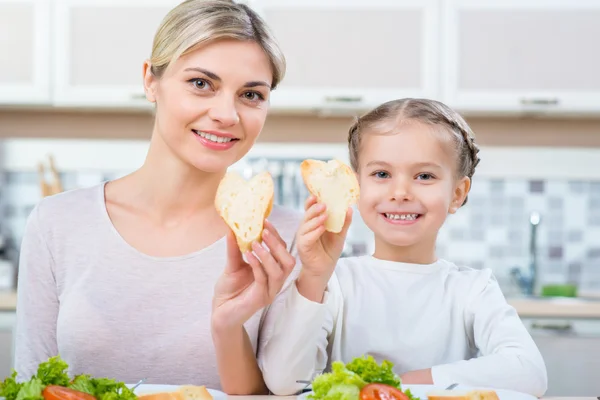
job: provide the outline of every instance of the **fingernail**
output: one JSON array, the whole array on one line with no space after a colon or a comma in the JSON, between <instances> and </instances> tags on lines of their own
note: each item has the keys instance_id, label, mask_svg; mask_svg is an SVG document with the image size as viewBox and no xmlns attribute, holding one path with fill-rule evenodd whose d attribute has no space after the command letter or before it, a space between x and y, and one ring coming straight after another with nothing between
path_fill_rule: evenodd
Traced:
<instances>
[{"instance_id":1,"label":"fingernail","mask_svg":"<svg viewBox=\"0 0 600 400\"><path fill-rule=\"evenodd\" d=\"M265 229L263 231L263 236L268 237L270 234L269 230Z\"/></svg>"}]
</instances>

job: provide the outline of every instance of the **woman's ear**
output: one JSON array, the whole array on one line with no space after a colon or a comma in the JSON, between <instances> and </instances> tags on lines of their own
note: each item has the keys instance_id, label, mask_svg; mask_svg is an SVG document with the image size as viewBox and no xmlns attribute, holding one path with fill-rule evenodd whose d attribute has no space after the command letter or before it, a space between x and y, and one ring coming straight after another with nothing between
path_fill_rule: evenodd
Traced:
<instances>
[{"instance_id":1,"label":"woman's ear","mask_svg":"<svg viewBox=\"0 0 600 400\"><path fill-rule=\"evenodd\" d=\"M151 70L151 65L149 60L145 60L143 67L143 71L144 89L147 100L153 103L156 102L156 89L158 84L158 80Z\"/></svg>"},{"instance_id":2,"label":"woman's ear","mask_svg":"<svg viewBox=\"0 0 600 400\"><path fill-rule=\"evenodd\" d=\"M465 176L457 182L453 193L453 197L448 211L450 214L454 214L461 207L465 200L469 192L471 184L471 179Z\"/></svg>"}]
</instances>

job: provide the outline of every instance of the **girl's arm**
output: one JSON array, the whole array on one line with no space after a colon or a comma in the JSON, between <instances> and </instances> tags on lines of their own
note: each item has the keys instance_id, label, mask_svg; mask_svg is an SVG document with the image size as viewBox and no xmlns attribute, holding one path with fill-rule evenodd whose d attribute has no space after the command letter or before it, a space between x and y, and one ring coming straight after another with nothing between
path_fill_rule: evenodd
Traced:
<instances>
[{"instance_id":1,"label":"girl's arm","mask_svg":"<svg viewBox=\"0 0 600 400\"><path fill-rule=\"evenodd\" d=\"M541 397L547 390L547 373L544 361L533 339L522 323L514 308L507 303L496 281L488 270L485 283L476 289L465 310L466 328L472 327L473 339L481 354L478 358L433 367L431 371L434 383L445 386L456 382L476 386L484 386L518 391Z\"/></svg>"},{"instance_id":2,"label":"girl's arm","mask_svg":"<svg viewBox=\"0 0 600 400\"><path fill-rule=\"evenodd\" d=\"M15 367L19 380L29 380L36 372L39 364L58 354L56 335L56 325L59 307L56 282L54 274L54 261L41 229L39 221L39 204L31 214L28 220L20 251L17 297L17 312L15 354Z\"/></svg>"}]
</instances>

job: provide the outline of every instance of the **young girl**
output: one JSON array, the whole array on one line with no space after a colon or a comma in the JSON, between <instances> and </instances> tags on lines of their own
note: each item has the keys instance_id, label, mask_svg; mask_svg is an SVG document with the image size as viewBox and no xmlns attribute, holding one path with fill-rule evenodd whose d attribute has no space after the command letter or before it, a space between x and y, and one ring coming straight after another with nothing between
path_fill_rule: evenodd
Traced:
<instances>
[{"instance_id":1,"label":"young girl","mask_svg":"<svg viewBox=\"0 0 600 400\"><path fill-rule=\"evenodd\" d=\"M547 389L547 375L544 362L534 342L512 307L507 304L490 269L477 270L457 266L449 261L437 258L435 251L436 237L448 214L453 214L466 202L475 168L480 160L470 127L457 113L437 101L417 99L403 99L385 103L362 117L351 127L348 138L351 163L362 188L358 208L365 223L374 232L375 246L374 255L338 259L350 219L340 234L332 234L324 231L325 207L313 198L307 200L305 218L297 236L297 246L302 265L296 284L291 286L285 303L271 309L268 337L263 338L258 361L267 385L274 394L291 394L304 387L295 380L309 380L338 360L346 363L357 357L372 355L379 362L388 359L405 384L433 384L442 388L455 383L474 386L510 389L541 396Z\"/></svg>"}]
</instances>

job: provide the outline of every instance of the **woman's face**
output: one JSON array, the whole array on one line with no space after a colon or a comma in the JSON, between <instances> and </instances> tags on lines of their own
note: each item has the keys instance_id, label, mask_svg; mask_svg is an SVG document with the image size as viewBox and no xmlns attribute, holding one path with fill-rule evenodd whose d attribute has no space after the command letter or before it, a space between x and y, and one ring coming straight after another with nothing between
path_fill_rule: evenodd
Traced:
<instances>
[{"instance_id":1,"label":"woman's face","mask_svg":"<svg viewBox=\"0 0 600 400\"><path fill-rule=\"evenodd\" d=\"M222 40L201 47L181 57L168 66L162 77L157 78L150 71L149 65L145 64L145 85L148 99L156 103L155 134L177 158L201 171L210 172L221 172L244 156L252 147L263 127L266 118L273 73L269 59L264 51L257 43L248 41Z\"/></svg>"}]
</instances>

